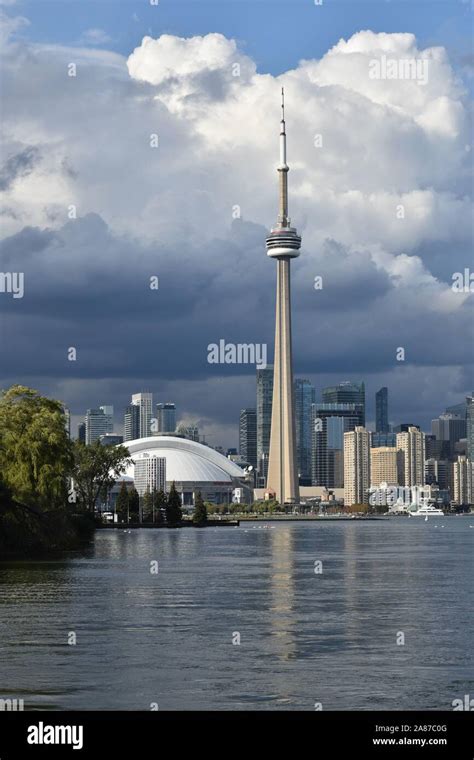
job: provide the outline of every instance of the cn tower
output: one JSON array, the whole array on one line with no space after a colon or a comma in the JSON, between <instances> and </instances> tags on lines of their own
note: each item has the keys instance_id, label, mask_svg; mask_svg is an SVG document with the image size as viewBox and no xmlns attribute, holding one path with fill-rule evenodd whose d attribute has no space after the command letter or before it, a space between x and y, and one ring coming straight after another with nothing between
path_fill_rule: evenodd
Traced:
<instances>
[{"instance_id":1,"label":"cn tower","mask_svg":"<svg viewBox=\"0 0 474 760\"><path fill-rule=\"evenodd\" d=\"M267 490L274 492L279 504L299 502L299 486L296 462L296 447L292 353L290 273L290 260L299 256L301 240L288 215L288 174L289 168L286 161L286 135L284 105L284 91L282 87L280 134L280 162L278 167L279 181L279 213L276 225L271 231L266 240L267 255L277 260L276 318L275 333L273 397L267 485Z\"/></svg>"}]
</instances>

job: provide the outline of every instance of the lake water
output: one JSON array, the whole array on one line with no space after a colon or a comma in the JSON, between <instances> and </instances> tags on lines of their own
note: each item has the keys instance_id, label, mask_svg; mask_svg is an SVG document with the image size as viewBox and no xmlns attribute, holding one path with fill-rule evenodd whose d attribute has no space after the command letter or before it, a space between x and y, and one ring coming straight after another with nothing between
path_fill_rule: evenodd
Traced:
<instances>
[{"instance_id":1,"label":"lake water","mask_svg":"<svg viewBox=\"0 0 474 760\"><path fill-rule=\"evenodd\" d=\"M99 531L88 549L53 561L0 562L0 697L24 698L25 709L108 709L147 710L156 702L161 710L205 709L314 710L317 702L325 709L360 710L450 710L453 699L474 694L473 642L474 590L474 516L430 518L430 522L400 518L379 522L275 523L243 524L239 527L171 530ZM67 644L71 633L76 635L76 645ZM158 574L149 572L158 561Z\"/></svg>"}]
</instances>

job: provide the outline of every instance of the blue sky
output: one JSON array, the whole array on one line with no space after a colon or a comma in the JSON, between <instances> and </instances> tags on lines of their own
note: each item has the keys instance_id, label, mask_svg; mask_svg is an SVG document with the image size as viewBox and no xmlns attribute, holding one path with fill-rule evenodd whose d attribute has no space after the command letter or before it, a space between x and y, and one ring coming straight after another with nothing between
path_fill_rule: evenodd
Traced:
<instances>
[{"instance_id":1,"label":"blue sky","mask_svg":"<svg viewBox=\"0 0 474 760\"><path fill-rule=\"evenodd\" d=\"M21 35L35 41L70 44L77 42L86 30L96 28L103 30L111 39L101 46L125 54L139 45L145 33L155 37L165 33L188 36L216 31L238 40L241 48L256 61L259 72L277 74L297 65L299 59L318 57L323 54L342 37L347 38L359 30L369 28L376 32L413 32L422 47L441 44L447 48L454 66L471 54L472 10L469 0L329 0L323 0L323 6L317 6L310 0L293 0L289 3L276 0L219 0L211 3L200 0L160 0L159 6L151 6L148 0L17 0L15 12L20 11L29 19L30 25Z\"/></svg>"}]
</instances>

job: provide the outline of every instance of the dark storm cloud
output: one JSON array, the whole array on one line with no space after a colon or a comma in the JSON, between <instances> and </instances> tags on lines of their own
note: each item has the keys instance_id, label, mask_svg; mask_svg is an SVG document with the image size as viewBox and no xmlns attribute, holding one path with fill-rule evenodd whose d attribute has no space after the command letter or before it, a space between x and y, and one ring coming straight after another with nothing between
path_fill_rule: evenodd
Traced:
<instances>
[{"instance_id":1,"label":"dark storm cloud","mask_svg":"<svg viewBox=\"0 0 474 760\"><path fill-rule=\"evenodd\" d=\"M10 188L17 178L27 176L34 168L40 157L40 151L34 146L28 146L21 151L9 157L5 162L0 169L0 190L4 191Z\"/></svg>"}]
</instances>

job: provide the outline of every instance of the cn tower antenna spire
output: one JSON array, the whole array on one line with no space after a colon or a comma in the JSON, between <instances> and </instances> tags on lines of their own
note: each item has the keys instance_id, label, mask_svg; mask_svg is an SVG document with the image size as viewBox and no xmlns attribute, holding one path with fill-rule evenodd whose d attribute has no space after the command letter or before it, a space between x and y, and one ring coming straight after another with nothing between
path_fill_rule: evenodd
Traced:
<instances>
[{"instance_id":1,"label":"cn tower antenna spire","mask_svg":"<svg viewBox=\"0 0 474 760\"><path fill-rule=\"evenodd\" d=\"M288 181L287 174L289 170L286 159L286 130L284 104L284 89L282 86L281 93L281 105L282 113L280 125L280 163L278 168L279 176L279 209L278 224L282 227L286 227L290 226L290 220L288 216Z\"/></svg>"}]
</instances>

